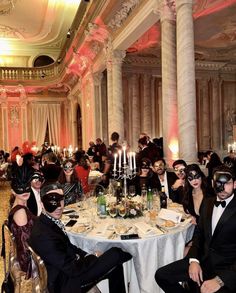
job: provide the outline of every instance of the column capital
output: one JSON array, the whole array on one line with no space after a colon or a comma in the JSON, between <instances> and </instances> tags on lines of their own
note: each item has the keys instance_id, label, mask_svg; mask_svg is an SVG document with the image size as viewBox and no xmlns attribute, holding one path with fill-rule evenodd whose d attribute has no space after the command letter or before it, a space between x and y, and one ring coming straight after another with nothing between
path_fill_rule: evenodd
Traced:
<instances>
[{"instance_id":1,"label":"column capital","mask_svg":"<svg viewBox=\"0 0 236 293\"><path fill-rule=\"evenodd\" d=\"M173 0L162 0L160 8L161 16L161 22L166 21L164 20L175 21L176 19L176 8L175 1Z\"/></svg>"},{"instance_id":2,"label":"column capital","mask_svg":"<svg viewBox=\"0 0 236 293\"><path fill-rule=\"evenodd\" d=\"M103 77L103 73L99 72L97 72L93 74L94 84L94 85L99 86L101 85L101 82Z\"/></svg>"}]
</instances>

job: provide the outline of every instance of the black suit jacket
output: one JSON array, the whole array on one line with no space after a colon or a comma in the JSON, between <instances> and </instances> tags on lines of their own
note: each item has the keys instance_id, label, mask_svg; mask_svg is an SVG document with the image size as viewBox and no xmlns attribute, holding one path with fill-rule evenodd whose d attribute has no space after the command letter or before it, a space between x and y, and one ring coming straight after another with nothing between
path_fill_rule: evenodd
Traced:
<instances>
[{"instance_id":1,"label":"black suit jacket","mask_svg":"<svg viewBox=\"0 0 236 293\"><path fill-rule=\"evenodd\" d=\"M93 255L91 255L84 257L87 253L72 244L69 239L59 227L47 217L43 214L41 214L36 221L33 227L29 241L30 245L37 254L39 254L44 261L48 272L48 288L50 293L54 292L55 293L70 293L81 292L80 287L80 280L79 276L83 273L95 263L97 258Z\"/></svg>"},{"instance_id":2,"label":"black suit jacket","mask_svg":"<svg viewBox=\"0 0 236 293\"><path fill-rule=\"evenodd\" d=\"M177 178L178 180L178 178L174 172L165 171L167 175L168 190L169 194L169 198L174 202L178 202L177 198L176 200L176 195L173 191L171 187L174 183ZM155 177L157 181L157 187L160 192L161 190L161 183L159 178L157 174L155 173L156 174Z\"/></svg>"},{"instance_id":3,"label":"black suit jacket","mask_svg":"<svg viewBox=\"0 0 236 293\"><path fill-rule=\"evenodd\" d=\"M236 194L234 197L225 209L216 227L213 236L212 233L212 216L215 198L212 197L204 199L201 209L201 212L198 225L195 230L193 240L193 244L187 256L188 257L199 259L201 265L207 272L211 274L209 277L211 278L217 275L222 279L225 284L232 292L236 292Z\"/></svg>"},{"instance_id":4,"label":"black suit jacket","mask_svg":"<svg viewBox=\"0 0 236 293\"><path fill-rule=\"evenodd\" d=\"M30 189L30 196L27 202L27 206L30 211L36 216L38 215L38 208L36 200L34 193L32 189Z\"/></svg>"}]
</instances>

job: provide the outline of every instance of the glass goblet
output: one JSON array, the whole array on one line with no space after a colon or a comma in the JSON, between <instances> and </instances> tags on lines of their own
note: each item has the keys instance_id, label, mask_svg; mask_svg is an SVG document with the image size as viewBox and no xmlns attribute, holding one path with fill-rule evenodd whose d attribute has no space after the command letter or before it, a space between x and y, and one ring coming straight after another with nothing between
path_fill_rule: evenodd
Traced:
<instances>
[{"instance_id":1,"label":"glass goblet","mask_svg":"<svg viewBox=\"0 0 236 293\"><path fill-rule=\"evenodd\" d=\"M126 206L124 204L120 204L119 209L119 214L123 219L125 216L127 211L126 210Z\"/></svg>"},{"instance_id":2,"label":"glass goblet","mask_svg":"<svg viewBox=\"0 0 236 293\"><path fill-rule=\"evenodd\" d=\"M109 207L109 215L113 218L117 216L117 207L115 203L111 203Z\"/></svg>"}]
</instances>

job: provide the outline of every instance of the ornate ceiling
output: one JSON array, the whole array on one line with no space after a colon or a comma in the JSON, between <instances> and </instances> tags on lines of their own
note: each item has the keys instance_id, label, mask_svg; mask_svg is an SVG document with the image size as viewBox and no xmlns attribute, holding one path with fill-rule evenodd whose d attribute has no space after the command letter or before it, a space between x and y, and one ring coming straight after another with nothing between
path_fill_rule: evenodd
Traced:
<instances>
[{"instance_id":1,"label":"ornate ceiling","mask_svg":"<svg viewBox=\"0 0 236 293\"><path fill-rule=\"evenodd\" d=\"M16 66L19 59L27 65L18 65L23 67L31 66L34 58L39 55L46 54L57 60L67 39L68 29L72 27L73 20L80 2L86 0L0 0L0 67L3 59L3 66ZM40 77L44 82L44 87L54 93L64 93L70 90L78 81L79 77L83 75L100 54L104 58L102 54L105 42L109 35L115 37L129 16L135 18L136 9L141 4L145 4L145 0L89 0L89 5L88 9L81 14L79 28L74 30L75 34L70 49L65 52L63 63L55 66L63 65L65 72L62 79L55 80L52 84L47 78L47 73ZM195 0L194 5L195 55L197 61L216 61L231 65L236 63L236 0ZM133 60L137 57L144 57L148 60L147 65L153 59L160 65L161 51L161 25L159 20L132 45L127 50L126 60ZM25 90L30 93L42 92L44 88L33 84ZM175 5L175 0L159 0L159 2L164 1L171 5ZM10 55L13 63L8 65L6 61Z\"/></svg>"}]
</instances>

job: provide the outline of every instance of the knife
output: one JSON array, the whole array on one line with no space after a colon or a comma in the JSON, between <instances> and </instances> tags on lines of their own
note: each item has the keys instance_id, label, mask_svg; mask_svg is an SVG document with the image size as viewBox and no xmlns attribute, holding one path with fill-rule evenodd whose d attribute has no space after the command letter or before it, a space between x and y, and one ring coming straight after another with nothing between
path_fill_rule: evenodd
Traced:
<instances>
[{"instance_id":1,"label":"knife","mask_svg":"<svg viewBox=\"0 0 236 293\"><path fill-rule=\"evenodd\" d=\"M165 233L169 232L168 231L157 224L156 223L156 227L162 232Z\"/></svg>"}]
</instances>

